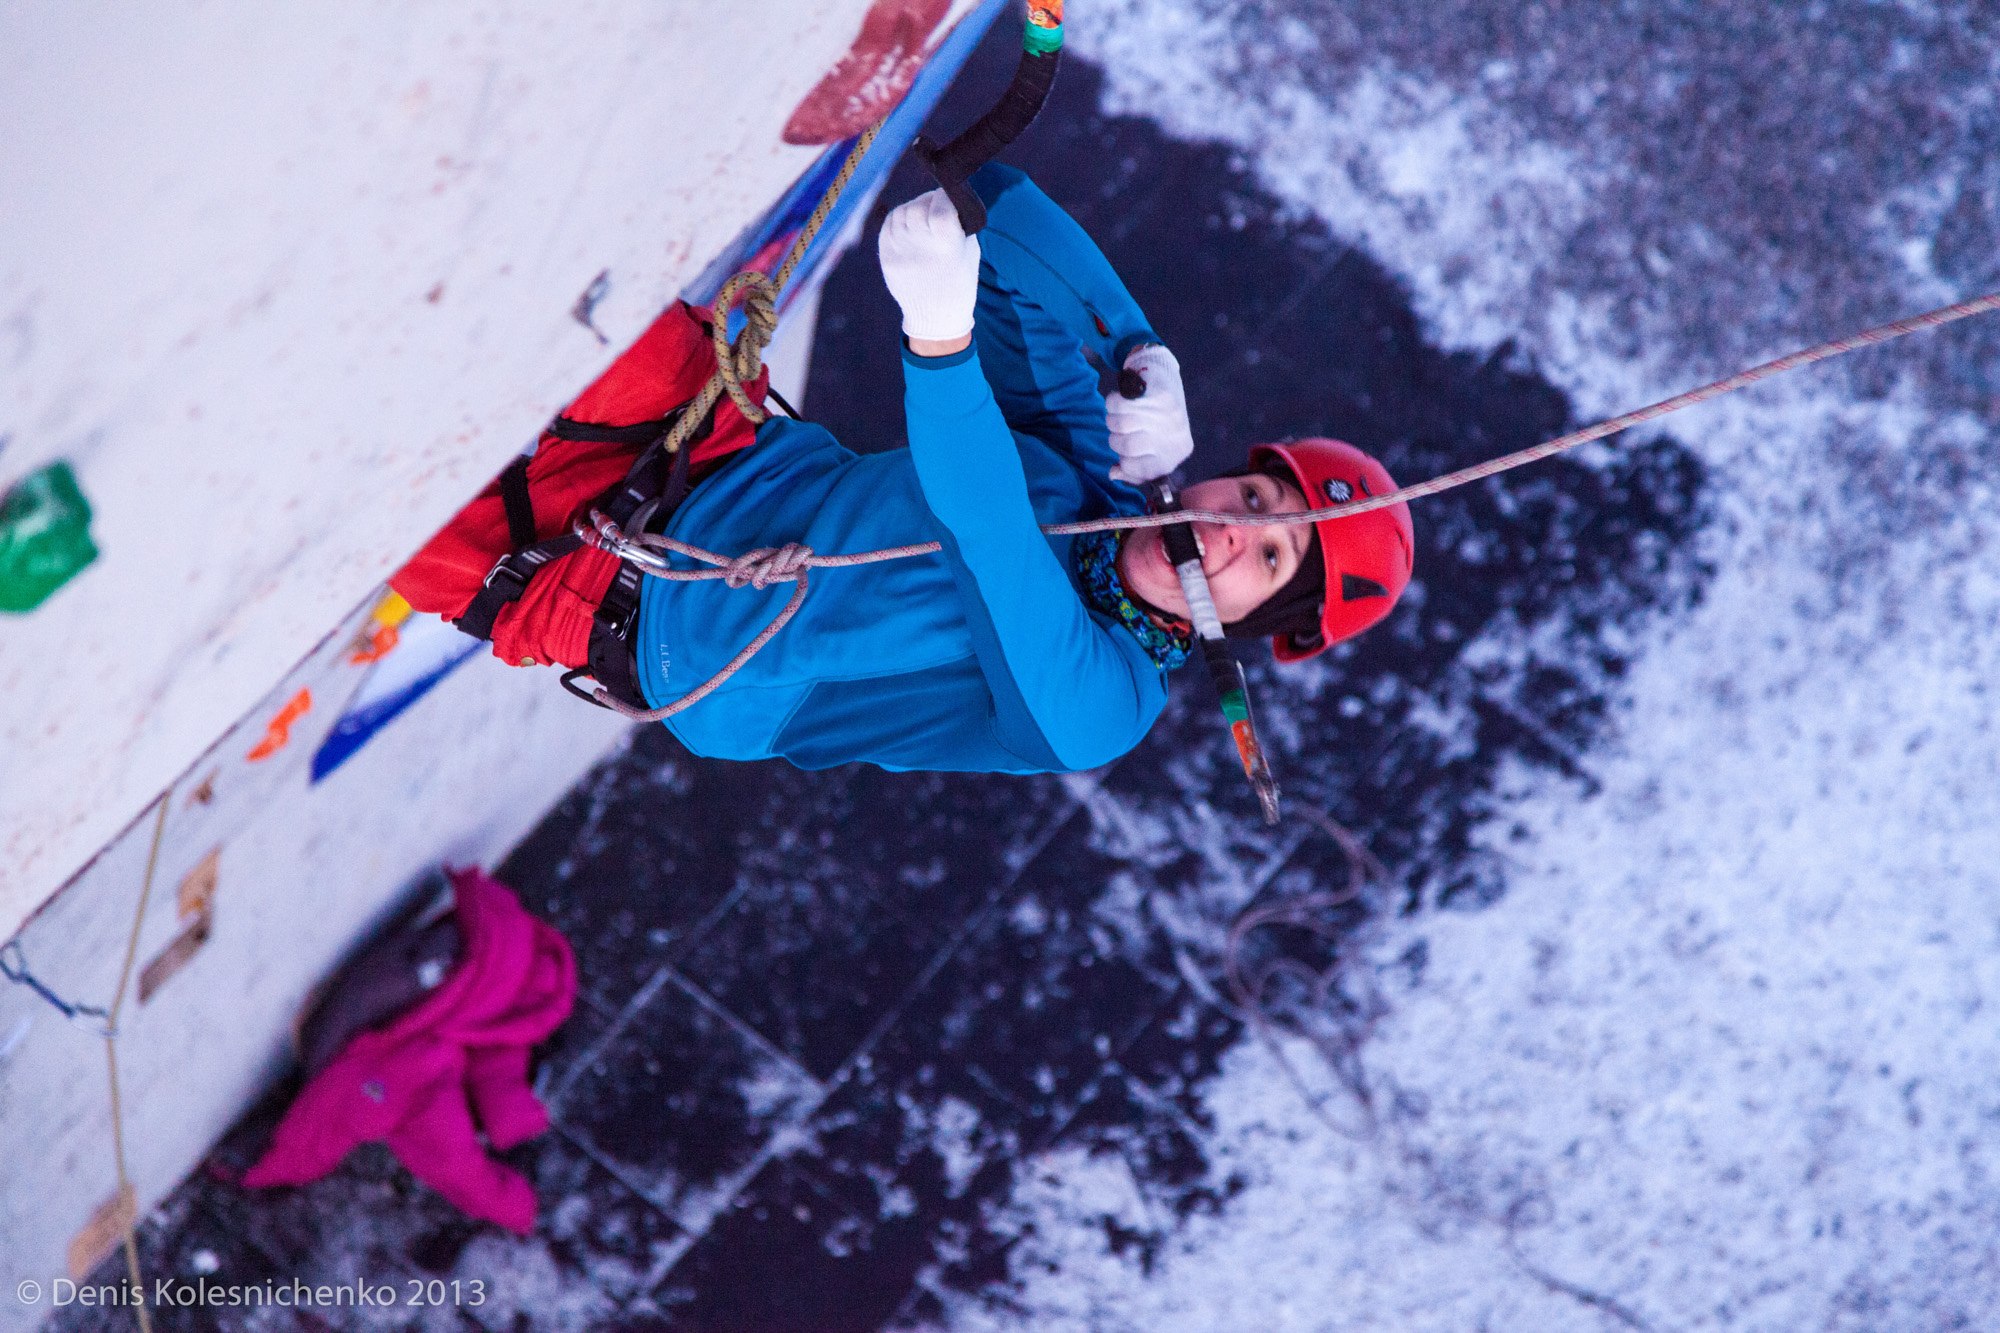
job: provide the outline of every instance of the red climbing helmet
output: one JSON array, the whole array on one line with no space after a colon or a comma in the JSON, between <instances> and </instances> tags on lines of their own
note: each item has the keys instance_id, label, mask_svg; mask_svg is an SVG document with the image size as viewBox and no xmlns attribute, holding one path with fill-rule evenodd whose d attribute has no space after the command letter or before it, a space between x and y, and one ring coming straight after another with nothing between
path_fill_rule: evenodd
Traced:
<instances>
[{"instance_id":1,"label":"red climbing helmet","mask_svg":"<svg viewBox=\"0 0 2000 1333\"><path fill-rule=\"evenodd\" d=\"M1277 659L1286 662L1305 660L1385 619L1407 585L1414 567L1414 535L1407 502L1350 518L1322 520L1314 524L1326 569L1317 636L1294 632L1277 634L1270 640ZM1334 439L1311 438L1253 447L1248 460L1252 469L1271 470L1280 462L1299 485L1311 507L1328 507L1394 491L1396 484L1382 464L1358 448Z\"/></svg>"}]
</instances>

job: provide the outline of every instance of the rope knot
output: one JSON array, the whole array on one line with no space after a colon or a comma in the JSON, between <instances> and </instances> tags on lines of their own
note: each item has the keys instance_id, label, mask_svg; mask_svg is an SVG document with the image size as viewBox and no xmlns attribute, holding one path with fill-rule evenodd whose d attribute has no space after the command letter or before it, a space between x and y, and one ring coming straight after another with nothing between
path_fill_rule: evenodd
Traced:
<instances>
[{"instance_id":1,"label":"rope knot","mask_svg":"<svg viewBox=\"0 0 2000 1333\"><path fill-rule=\"evenodd\" d=\"M778 323L776 305L779 292L778 284L758 270L745 270L731 277L718 292L712 308L712 336L721 384L747 420L756 425L767 419L761 403L751 399L744 385L755 380L762 370L762 353L774 337ZM732 346L725 333L730 312L740 301L746 322Z\"/></svg>"},{"instance_id":2,"label":"rope knot","mask_svg":"<svg viewBox=\"0 0 2000 1333\"><path fill-rule=\"evenodd\" d=\"M775 582L804 580L814 551L802 544L792 543L779 548L761 548L747 552L727 563L723 570L723 579L730 588L740 588L747 585L760 590Z\"/></svg>"}]
</instances>

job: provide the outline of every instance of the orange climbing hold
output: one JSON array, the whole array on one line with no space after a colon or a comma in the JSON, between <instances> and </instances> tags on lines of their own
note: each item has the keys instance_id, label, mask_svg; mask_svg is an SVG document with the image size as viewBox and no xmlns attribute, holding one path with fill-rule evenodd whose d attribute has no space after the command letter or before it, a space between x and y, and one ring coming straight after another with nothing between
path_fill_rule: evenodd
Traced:
<instances>
[{"instance_id":1,"label":"orange climbing hold","mask_svg":"<svg viewBox=\"0 0 2000 1333\"><path fill-rule=\"evenodd\" d=\"M358 633L348 659L350 665L363 665L379 661L393 651L400 641L400 629L413 613L409 603L393 590L386 593L371 614L370 620Z\"/></svg>"},{"instance_id":2,"label":"orange climbing hold","mask_svg":"<svg viewBox=\"0 0 2000 1333\"><path fill-rule=\"evenodd\" d=\"M311 689L305 687L292 697L271 720L263 737L246 755L246 759L253 762L264 760L275 754L289 742L291 726L312 709Z\"/></svg>"}]
</instances>

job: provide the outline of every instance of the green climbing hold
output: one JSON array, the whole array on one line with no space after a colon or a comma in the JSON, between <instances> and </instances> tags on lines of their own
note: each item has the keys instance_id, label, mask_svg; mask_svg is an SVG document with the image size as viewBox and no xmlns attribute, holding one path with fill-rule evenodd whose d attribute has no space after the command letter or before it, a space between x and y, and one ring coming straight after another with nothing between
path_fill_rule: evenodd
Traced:
<instances>
[{"instance_id":1,"label":"green climbing hold","mask_svg":"<svg viewBox=\"0 0 2000 1333\"><path fill-rule=\"evenodd\" d=\"M94 559L98 553L87 530L92 513L68 464L59 461L27 476L0 497L0 611L23 612L32 610Z\"/></svg>"}]
</instances>

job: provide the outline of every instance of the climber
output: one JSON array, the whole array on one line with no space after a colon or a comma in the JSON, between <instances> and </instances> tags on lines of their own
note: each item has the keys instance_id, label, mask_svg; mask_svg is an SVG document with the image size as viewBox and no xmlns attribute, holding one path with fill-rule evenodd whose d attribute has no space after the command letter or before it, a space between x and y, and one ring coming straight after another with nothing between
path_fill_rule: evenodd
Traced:
<instances>
[{"instance_id":1,"label":"climber","mask_svg":"<svg viewBox=\"0 0 2000 1333\"><path fill-rule=\"evenodd\" d=\"M797 617L718 690L665 723L693 753L741 760L778 756L807 769L863 760L890 769L1033 772L1094 768L1134 747L1164 708L1167 672L1189 655L1187 608L1157 528L1053 538L1039 524L1146 512L1141 485L1171 473L1193 449L1179 368L1094 242L1021 172L988 165L971 179L988 211L987 229L968 238L941 191L891 211L878 241L883 278L902 309L907 449L857 456L815 425L775 416L754 429L727 398L674 462L633 463L714 369L702 310L674 306L547 430L541 441L390 580L414 608L451 617L510 664L578 667L630 705L657 708L705 682L779 613L793 587L667 582L569 536L572 520L624 486L639 524L728 556L797 542L826 555L938 540L939 554L816 572ZM1232 636L1270 638L1280 660L1304 659L1382 619L1410 578L1414 544L1406 506L1346 519L1263 527L1195 524L1215 605ZM1185 509L1300 513L1395 488L1385 469L1359 450L1333 440L1259 445L1243 470L1184 488ZM1096 365L1133 369L1146 381L1142 397L1101 396Z\"/></svg>"}]
</instances>

